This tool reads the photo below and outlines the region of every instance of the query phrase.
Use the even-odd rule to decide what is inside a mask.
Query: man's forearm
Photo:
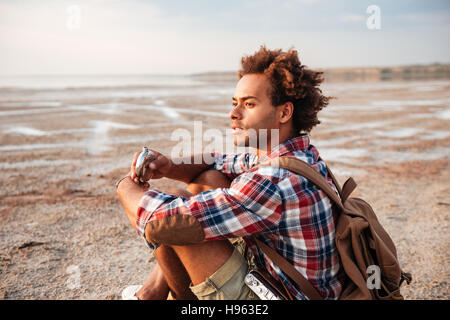
[[[122,180],[118,186],[117,190],[117,194],[120,201],[126,213],[128,219],[135,230],[136,228],[136,219],[139,202],[145,193],[146,190],[137,184],[132,181],[131,178],[127,178]]]
[[[198,162],[199,155],[193,155],[188,157],[182,158],[177,158],[171,159],[172,163],[172,166],[169,172],[166,176],[167,178],[176,180],[184,182],[188,184],[190,183],[198,176],[204,171],[211,168],[211,164],[207,164],[204,160],[204,156],[201,157],[201,163],[196,164],[194,163]]]

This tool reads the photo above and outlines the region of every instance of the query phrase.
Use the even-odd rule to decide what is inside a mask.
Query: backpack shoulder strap
[[[274,263],[296,283],[305,295],[307,297],[311,300],[323,300],[323,299],[318,292],[304,276],[288,262],[285,258],[280,255],[273,249],[268,246],[253,236],[253,240],[255,241],[257,245],[271,260]]]
[[[271,166],[280,167],[289,170],[298,174],[302,176],[307,179],[313,183],[321,190],[338,206],[343,210],[343,205],[339,195],[332,189],[324,177],[308,164],[300,159],[293,157],[285,156],[283,157],[276,158],[260,164],[257,166]]]
[[[260,164],[257,166],[272,166],[284,168],[300,175],[311,181],[313,183],[321,190],[337,205],[343,210],[342,202],[340,198],[341,192],[339,185],[337,187],[339,194],[336,193],[330,186],[324,177],[308,164],[302,160],[292,157],[280,157]],[[272,261],[274,263],[297,284],[304,294],[311,300],[321,300],[323,299],[317,291],[306,278],[283,257],[273,249],[263,243],[255,237],[253,238],[257,245]],[[332,176],[333,181],[336,179]]]
[[[339,183],[334,175],[328,166],[320,156],[319,156],[318,160],[324,162],[329,176],[330,176],[334,185],[335,185],[341,199],[343,198],[342,195],[342,189]]]

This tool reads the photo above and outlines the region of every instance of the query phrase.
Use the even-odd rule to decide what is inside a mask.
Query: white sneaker
[[[126,287],[122,292],[122,300],[138,300],[138,299],[135,294],[138,291],[142,288],[142,285],[133,285]]]

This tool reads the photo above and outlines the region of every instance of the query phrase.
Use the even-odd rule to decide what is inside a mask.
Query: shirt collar
[[[310,140],[309,135],[305,134],[300,135],[287,140],[275,147],[268,153],[257,162],[260,163],[279,157],[296,150],[301,150],[308,149],[310,145]]]

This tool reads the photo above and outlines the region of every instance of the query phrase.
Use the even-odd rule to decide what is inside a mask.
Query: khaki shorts
[[[240,252],[235,248],[230,258],[212,275],[202,283],[189,287],[199,300],[260,300],[249,288],[245,283],[244,280],[248,270],[248,264]]]

